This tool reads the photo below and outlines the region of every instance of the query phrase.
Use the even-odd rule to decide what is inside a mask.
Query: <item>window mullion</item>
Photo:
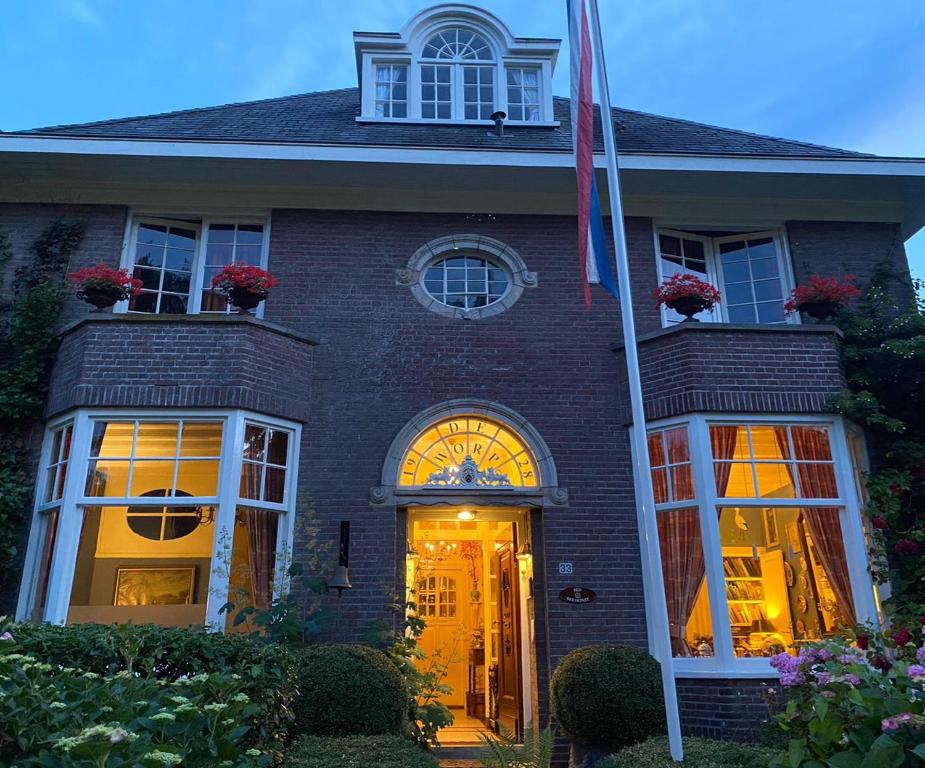
[[[233,539],[238,486],[235,480],[240,477],[244,431],[244,420],[240,411],[235,411],[224,425],[219,476],[218,503],[214,525],[214,534],[211,565],[211,575],[207,600],[205,620],[206,626],[212,631],[223,632],[226,618],[219,611],[228,601]]]
[[[79,414],[75,420],[71,451],[72,462],[61,500],[58,524],[47,587],[47,595],[43,620],[55,624],[62,624],[66,622],[84,516],[84,509],[76,505],[78,489],[82,490],[88,467],[93,421],[85,414]]]
[[[716,495],[715,480],[712,464],[712,453],[708,425],[703,417],[696,417],[690,424],[692,446],[697,446],[698,450],[692,450],[691,455],[695,473],[695,483],[699,490],[697,497],[701,502],[699,506],[701,527],[713,637],[715,664],[721,668],[729,667],[735,659],[732,641],[731,627],[726,599],[725,578],[718,516],[717,512],[718,500]]]

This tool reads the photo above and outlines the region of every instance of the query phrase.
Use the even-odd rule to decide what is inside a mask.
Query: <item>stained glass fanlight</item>
[[[504,425],[481,416],[455,416],[435,423],[420,433],[405,453],[399,473],[399,485],[426,488],[482,489],[529,488],[539,486],[535,457],[520,436]]]

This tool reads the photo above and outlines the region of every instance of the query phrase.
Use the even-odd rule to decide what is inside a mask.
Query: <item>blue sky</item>
[[[925,156],[925,4],[919,0],[774,0],[599,0],[606,39],[613,102],[622,106],[729,127],[887,155]],[[353,30],[394,31],[428,2],[421,0],[36,0],[5,3],[0,31],[0,129],[9,130],[143,114],[356,85],[356,75],[351,36]],[[481,0],[477,3],[500,16],[518,36],[566,37],[564,0]],[[914,274],[925,279],[925,232],[906,243]],[[567,56],[561,57],[555,78],[556,93],[567,94]]]

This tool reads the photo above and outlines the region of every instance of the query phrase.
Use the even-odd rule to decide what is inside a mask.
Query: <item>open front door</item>
[[[499,586],[500,630],[498,654],[498,721],[508,731],[522,739],[523,715],[521,701],[521,674],[520,653],[519,576],[514,543],[504,543],[496,552]]]

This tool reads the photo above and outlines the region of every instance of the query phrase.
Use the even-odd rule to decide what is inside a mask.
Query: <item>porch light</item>
[[[518,550],[516,557],[518,561],[520,573],[525,576],[529,571],[531,567],[533,557],[532,550],[528,541],[524,541]]]
[[[352,589],[352,585],[349,578],[348,568],[349,564],[349,541],[350,521],[341,521],[340,526],[340,540],[339,563],[332,578],[327,584],[327,590],[336,589],[339,597],[345,589]]]
[[[460,510],[456,516],[459,521],[471,521],[475,519],[477,513],[473,511],[469,510]]]
[[[406,559],[411,561],[416,562],[420,559],[420,554],[410,540],[406,540]]]

